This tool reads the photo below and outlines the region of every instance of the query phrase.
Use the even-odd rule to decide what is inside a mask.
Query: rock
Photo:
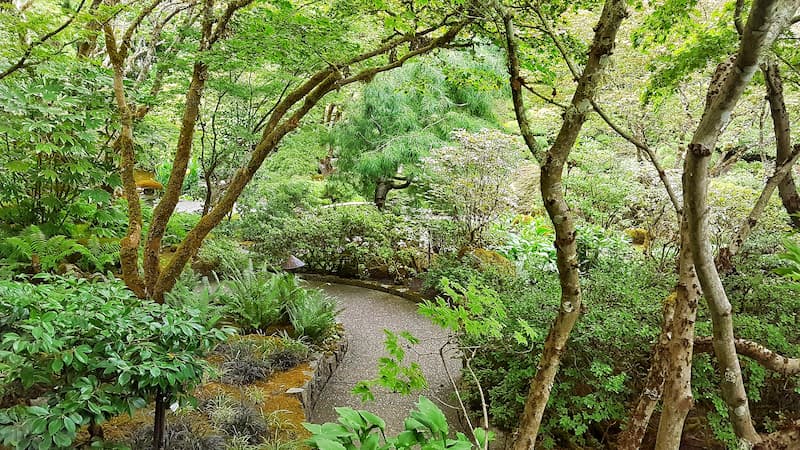
[[[516,272],[516,268],[514,264],[504,256],[493,250],[479,249],[471,250],[470,255],[475,258],[478,262],[479,267],[483,270],[489,269],[493,269],[508,275],[512,275]]]

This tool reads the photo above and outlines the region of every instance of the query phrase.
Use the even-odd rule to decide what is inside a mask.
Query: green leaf
[[[358,412],[351,408],[343,407],[338,407],[334,409],[338,414],[338,421],[345,426],[357,431],[366,428],[367,423],[364,419]]]
[[[64,425],[64,429],[66,429],[70,434],[74,434],[76,429],[75,423],[74,423],[72,419],[68,417],[64,417],[63,419]]]
[[[41,417],[46,416],[50,413],[48,410],[40,406],[31,406],[27,408],[28,413],[32,415]]]
[[[73,435],[65,432],[61,432],[52,436],[53,440],[58,446],[63,447],[68,447],[73,441]]]
[[[336,441],[326,438],[319,436],[313,436],[309,441],[313,446],[321,450],[347,450],[344,445]]]
[[[48,424],[47,430],[50,435],[54,435],[64,428],[64,423],[60,420],[51,420]]]
[[[51,366],[51,370],[56,373],[60,373],[64,365],[64,360],[58,357],[52,361]]]
[[[440,433],[446,435],[448,432],[448,427],[446,418],[443,412],[432,402],[428,399],[422,396],[420,396],[416,405],[418,410],[411,413],[411,416],[427,426],[434,433]]]
[[[368,436],[361,444],[361,450],[376,450],[379,445],[380,439],[378,434],[373,433]]]
[[[359,413],[366,423],[372,426],[375,426],[381,430],[385,430],[385,421],[378,416],[368,411],[360,410]]]

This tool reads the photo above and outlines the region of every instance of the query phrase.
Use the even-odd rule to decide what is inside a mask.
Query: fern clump
[[[6,269],[16,273],[56,272],[63,263],[77,264],[80,269],[92,271],[102,271],[118,260],[119,245],[115,243],[103,243],[97,238],[89,240],[87,246],[63,235],[47,236],[37,225],[30,225],[16,236],[6,237],[0,241],[0,255],[5,260],[1,263]]]

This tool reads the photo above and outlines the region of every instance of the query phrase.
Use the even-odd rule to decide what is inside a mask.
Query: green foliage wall
[[[419,170],[419,161],[430,149],[445,145],[450,139],[449,133],[454,129],[478,130],[494,123],[493,96],[499,92],[497,55],[469,58],[445,52],[442,61],[430,57],[379,77],[365,87],[355,104],[345,110],[345,119],[332,131],[332,142],[336,149],[337,167],[340,171],[340,180],[346,178],[360,189],[370,198],[377,182],[399,175],[412,179]]]
[[[0,383],[0,443],[15,449],[69,448],[80,428],[91,423],[100,424],[111,417],[145,407],[158,391],[168,393],[170,401],[183,400],[188,391],[200,381],[207,364],[198,358],[226,338],[231,331],[211,328],[195,319],[199,312],[186,307],[161,305],[136,299],[119,281],[93,283],[80,279],[39,276],[40,285],[0,281],[0,370],[4,375]],[[25,402],[38,397],[42,400],[35,405]]]
[[[73,61],[36,67],[30,77],[17,79],[14,83],[0,83],[0,150],[0,219],[17,225],[48,224],[54,232],[62,232],[66,223],[76,219],[91,219],[93,214],[100,213],[92,205],[102,209],[110,204],[112,190],[120,184],[115,171],[114,153],[107,145],[109,131],[106,127],[113,116],[109,102],[111,81],[106,71],[88,64]]]

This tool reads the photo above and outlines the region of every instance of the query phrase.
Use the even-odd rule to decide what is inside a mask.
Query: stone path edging
[[[390,284],[378,290],[372,287],[381,283],[338,283],[339,279],[306,277],[312,286],[321,289],[336,301],[341,310],[339,318],[345,329],[348,342],[348,350],[338,368],[314,403],[314,408],[308,420],[317,423],[336,421],[338,417],[335,407],[348,407],[368,410],[381,416],[386,421],[386,432],[391,435],[404,430],[403,422],[416,403],[418,395],[424,395],[442,407],[454,431],[462,429],[459,410],[448,407],[444,402],[452,404],[451,394],[453,389],[445,370],[446,363],[452,375],[458,380],[461,369],[460,355],[451,347],[444,348],[450,340],[449,333],[419,314],[417,304],[397,294]],[[374,387],[375,402],[362,403],[358,395],[353,395],[353,389],[359,381],[372,379],[378,375],[378,360],[386,355],[384,329],[397,333],[408,331],[420,341],[412,347],[403,342],[402,347],[407,350],[404,364],[417,363],[428,381],[428,387],[410,396],[393,393],[382,387]],[[445,362],[440,358],[440,348],[445,352]]]
[[[337,284],[341,284],[365,288],[379,291],[390,294],[412,301],[416,303],[420,303],[426,300],[421,294],[405,286],[378,282],[377,281],[349,278],[345,278],[333,275],[326,275],[310,273],[297,273],[299,277],[306,280]]]
[[[327,384],[344,358],[348,348],[348,344],[347,335],[343,333],[335,348],[320,354],[319,358],[315,359],[310,362],[311,369],[310,378],[300,388],[291,388],[285,393],[297,396],[302,404],[304,413],[307,420],[309,419],[318,399]]]

